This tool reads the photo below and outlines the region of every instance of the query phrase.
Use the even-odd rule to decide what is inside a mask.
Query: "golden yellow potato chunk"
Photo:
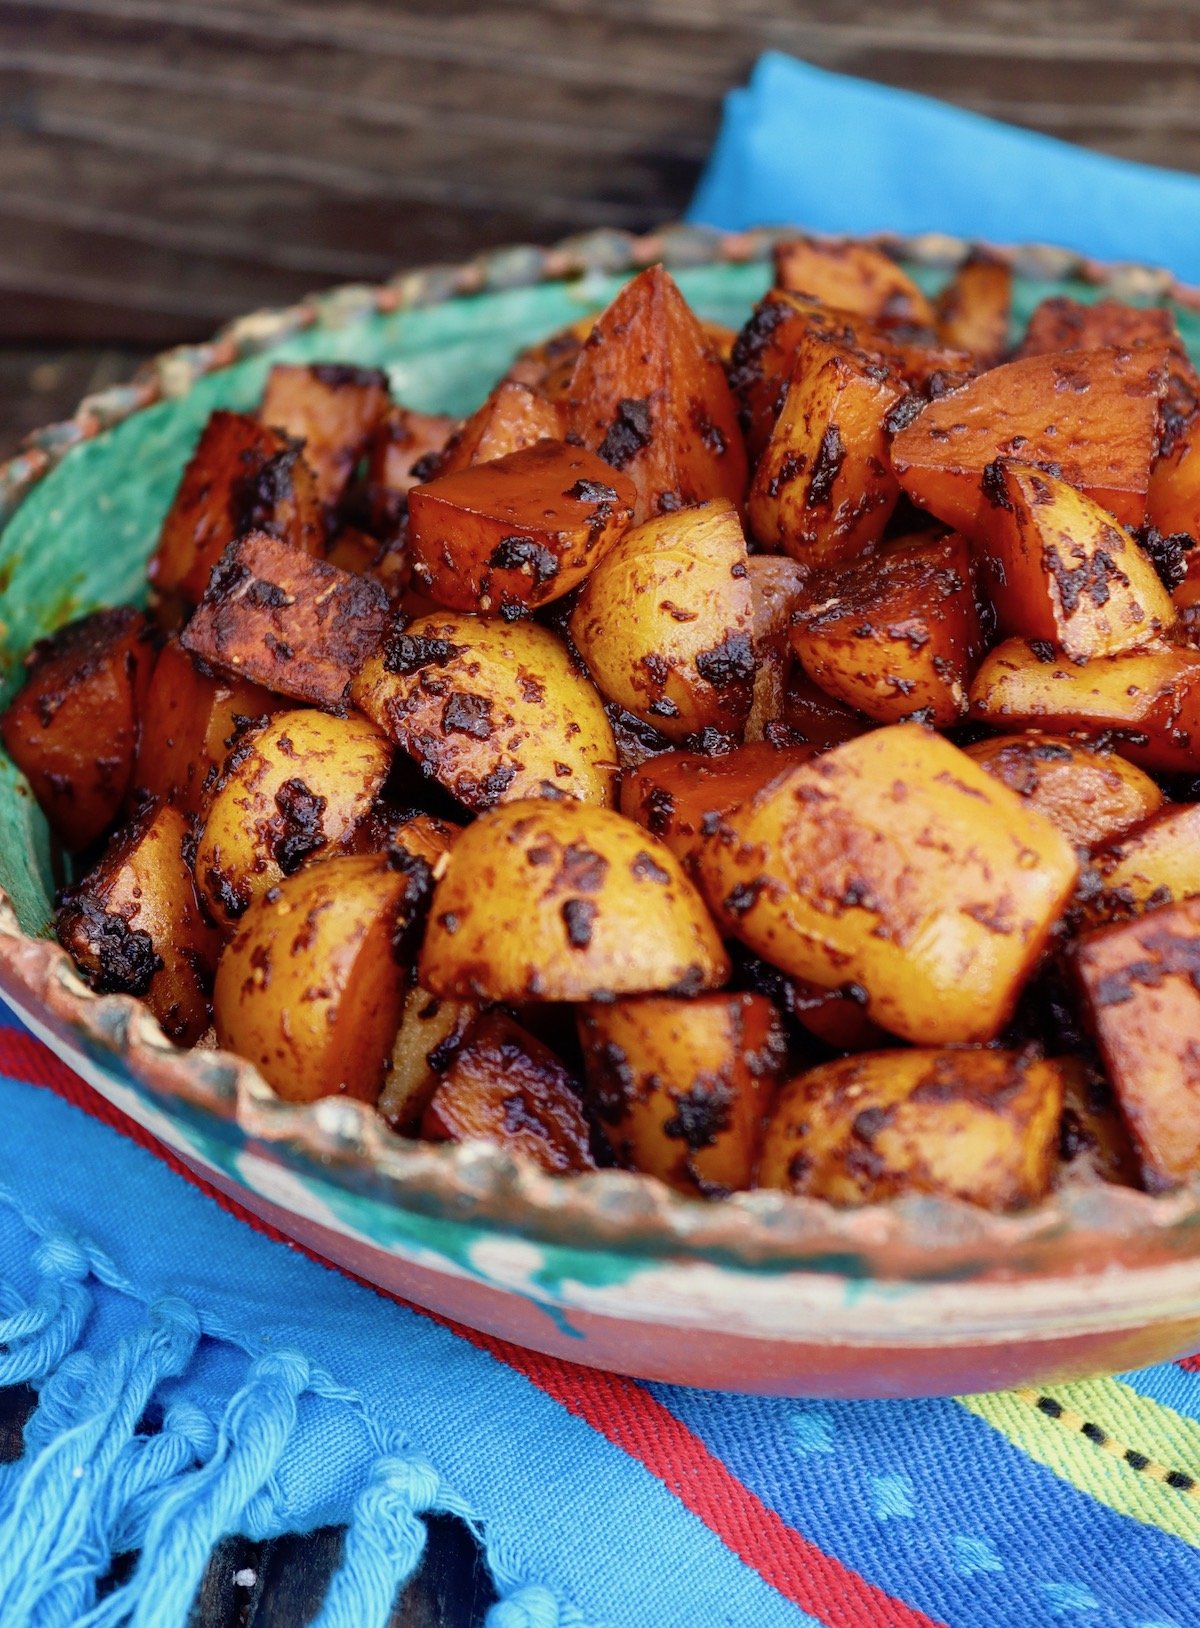
[[[998,736],[965,747],[967,755],[1025,799],[1077,847],[1089,848],[1116,838],[1161,808],[1164,794],[1150,776],[1114,752],[1094,750],[1067,738],[1051,735],[1025,734]]]

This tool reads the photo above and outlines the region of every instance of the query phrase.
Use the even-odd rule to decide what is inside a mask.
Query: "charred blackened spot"
[[[701,403],[693,403],[691,413],[692,423],[702,443],[710,454],[715,457],[722,457],[728,449],[725,433],[712,421]]]
[[[719,1136],[729,1128],[732,1118],[733,1092],[723,1082],[702,1080],[679,1092],[669,1092],[675,1111],[663,1124],[663,1134],[670,1138],[683,1141],[691,1152],[696,1152],[715,1144]]]
[[[690,998],[702,992],[705,987],[705,977],[703,969],[698,965],[692,963],[675,983],[670,986],[666,993],[686,998]]]
[[[652,682],[659,688],[665,687],[669,674],[669,668],[665,659],[655,651],[641,657],[641,664],[648,674]]]
[[[675,810],[675,801],[670,791],[662,787],[654,786],[641,798],[641,809],[645,816],[648,829],[654,834],[661,835],[669,829]]]
[[[460,915],[452,911],[447,911],[438,915],[437,922],[448,936],[453,936],[458,931],[461,921]]]
[[[541,705],[545,699],[545,689],[543,684],[535,678],[525,673],[520,673],[517,679],[517,685],[523,701],[530,705]]]
[[[993,460],[984,467],[981,479],[981,490],[986,501],[994,507],[1012,512],[1013,505],[1007,494],[1003,465],[1000,460]]]
[[[579,898],[571,898],[563,902],[560,913],[566,929],[568,941],[573,948],[585,949],[591,944],[594,922],[599,910],[593,900]]]
[[[652,425],[648,401],[644,398],[622,398],[618,403],[616,414],[598,450],[600,458],[618,469],[623,469],[652,439]]]
[[[1093,1001],[1098,1008],[1123,1003],[1133,998],[1136,986],[1158,988],[1167,978],[1184,977],[1200,993],[1200,939],[1188,937],[1160,927],[1149,927],[1138,934],[1138,942],[1147,955],[1143,959],[1133,959],[1096,981],[1092,990]]]
[[[237,543],[230,543],[211,573],[206,596],[211,600],[225,599],[233,595],[250,574],[249,568],[237,557]]]
[[[441,730],[444,735],[455,733],[462,734],[478,740],[489,740],[493,730],[492,705],[490,698],[470,693],[456,693],[448,698],[443,708],[441,722]]]
[[[594,893],[602,888],[609,869],[609,860],[582,842],[571,842],[564,847],[559,867],[552,886],[561,889],[569,888],[582,893]]]
[[[802,1187],[812,1168],[812,1162],[808,1155],[798,1151],[792,1154],[788,1162],[787,1173],[789,1186],[794,1189]]]
[[[1044,664],[1054,663],[1055,655],[1053,645],[1047,641],[1041,640],[1029,640],[1029,648],[1035,659]]]
[[[358,366],[346,363],[320,363],[311,365],[309,370],[313,378],[331,389],[338,390],[350,388],[388,391],[389,387],[388,377],[382,370]]]
[[[831,424],[825,429],[813,464],[806,499],[806,506],[811,508],[828,504],[831,500],[833,487],[846,455],[846,448],[836,424]]]
[[[675,621],[681,623],[689,623],[698,619],[699,613],[679,606],[671,600],[665,599],[660,603],[660,608],[668,614]]]
[[[701,677],[717,689],[751,682],[755,676],[756,664],[750,636],[743,632],[729,632],[719,645],[696,655],[695,666]]]
[[[775,499],[783,489],[805,471],[808,466],[808,457],[804,453],[789,451],[782,458],[778,468],[768,481],[767,486],[768,496]]]
[[[292,875],[307,858],[325,843],[323,817],[327,804],[326,797],[316,794],[301,778],[291,778],[281,784],[275,795],[276,814],[267,822],[266,833],[267,848],[284,875]]]
[[[1160,579],[1168,590],[1172,591],[1184,581],[1188,572],[1187,556],[1196,546],[1195,539],[1187,533],[1182,532],[1164,535],[1152,525],[1148,525],[1135,534],[1138,542],[1151,561]]]
[[[637,1079],[624,1050],[614,1041],[606,1040],[592,1051],[593,1066],[589,1071],[589,1100],[598,1118],[609,1124],[619,1123],[637,1094]]]
[[[482,777],[479,784],[482,806],[490,807],[500,800],[511,785],[516,776],[516,768],[510,764],[501,764]]]
[[[877,1105],[862,1109],[852,1121],[851,1134],[858,1140],[867,1144],[872,1143],[875,1138],[890,1122],[894,1115],[894,1108]]]
[[[443,639],[409,634],[401,631],[391,634],[385,641],[383,648],[384,666],[388,672],[406,677],[430,666],[443,668],[460,654],[464,647]]]
[[[516,571],[526,574],[539,586],[556,577],[559,569],[559,561],[553,552],[530,537],[518,535],[511,535],[501,539],[489,559],[489,564],[493,569]]]
[[[888,410],[883,419],[883,428],[888,435],[893,436],[913,422],[925,408],[926,403],[919,395],[910,392],[901,396]]]
[[[749,882],[737,884],[724,898],[723,907],[731,916],[740,917],[746,914],[756,903],[766,884],[764,878],[759,878]]]
[[[618,500],[618,493],[616,489],[604,483],[581,478],[572,485],[563,495],[568,499],[589,504],[612,504]]]
[[[630,869],[635,879],[647,881],[662,885],[667,884],[670,880],[669,872],[655,861],[652,855],[645,850],[639,850],[631,862]]]
[[[249,894],[238,887],[228,875],[218,867],[210,865],[205,872],[204,881],[206,889],[215,900],[226,917],[231,920],[236,920],[244,914],[251,902]]]
[[[679,716],[679,708],[674,702],[665,696],[652,701],[646,709],[657,716],[668,718],[674,718]]]
[[[1076,567],[1066,565],[1056,547],[1050,546],[1043,551],[1043,560],[1056,586],[1062,610],[1067,617],[1075,614],[1084,598],[1088,598],[1098,608],[1108,603],[1111,594],[1110,582],[1117,579],[1127,580],[1108,552],[1099,547]]]
[[[163,967],[164,963],[156,951],[150,933],[134,928],[119,914],[107,912],[90,900],[79,898],[73,901],[73,911],[82,928],[81,934],[94,963],[82,968],[89,984],[97,993],[125,993],[137,996],[146,996],[154,977]]]
[[[294,659],[294,649],[288,642],[279,638],[269,631],[264,637],[264,644],[268,651],[282,662],[289,662]]]

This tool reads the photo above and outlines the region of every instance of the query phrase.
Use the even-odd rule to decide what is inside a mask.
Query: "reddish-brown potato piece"
[[[998,259],[985,253],[973,253],[962,265],[936,298],[935,309],[937,334],[943,344],[970,353],[986,368],[995,365],[1007,349],[1012,300],[1013,275],[1010,267]]]
[[[899,495],[899,486],[888,463],[884,419],[902,391],[880,368],[859,352],[811,337],[802,342],[783,405],[755,473],[748,501],[748,514],[754,535],[766,546],[783,549],[805,565],[824,567],[853,559],[880,539]]]
[[[452,998],[502,1001],[583,1000],[638,993],[694,993],[724,984],[730,964],[702,901],[670,850],[642,828],[611,810],[574,802],[527,801],[508,804],[480,816],[456,841],[435,894],[420,964],[420,982],[433,993]]]
[[[422,1117],[467,1030],[480,1010],[475,1003],[440,1000],[413,982],[408,991],[401,1020],[392,1048],[388,1070],[376,1108],[395,1130],[406,1135],[418,1135]]]
[[[580,1007],[578,1020],[588,1085],[588,1100],[619,1163],[655,1176],[679,1190],[715,1196],[750,1187],[757,1162],[765,1117],[785,1063],[786,1046],[778,1014],[764,995],[733,992],[688,999],[652,996]]]
[[[1055,1167],[1063,1099],[1063,1074],[1058,1064],[1028,1054],[986,1049],[913,1049],[861,1055],[826,1063],[788,1083],[780,1094],[766,1131],[759,1184],[850,1206],[881,1201],[912,1191],[955,1196],[990,1210],[1005,1211],[1033,1204],[1047,1194]]]
[[[967,712],[969,679],[983,647],[967,544],[960,534],[942,536],[923,534],[884,545],[869,567],[855,566],[811,577],[803,590],[791,634],[792,649],[811,679],[827,693],[878,722],[891,723],[914,717],[943,728],[956,722]]]
[[[1150,472],[1158,444],[1158,415],[1167,379],[1167,352],[1163,347],[1128,350],[1105,348],[1030,357],[994,368],[931,402],[916,419],[896,433],[891,444],[891,465],[905,491],[919,505],[957,529],[973,533],[987,500],[983,490],[984,471],[999,457],[1017,456],[1026,464],[1052,468],[1065,482],[1087,494],[1125,525],[1136,528],[1145,518]]]
[[[95,841],[118,816],[131,784],[140,711],[155,660],[142,613],[127,607],[94,612],[73,622],[36,644],[27,658],[27,677],[0,719],[0,739],[12,760],[26,777],[38,803],[61,843],[77,852]]]
[[[1090,848],[1114,840],[1156,812],[1163,804],[1163,793],[1151,777],[1113,751],[1097,751],[1062,736],[1025,734],[998,736],[965,747],[966,754],[1024,798],[1044,816],[1077,848]]]
[[[1035,309],[1015,354],[1020,357],[1109,346],[1127,349],[1139,344],[1158,346],[1179,344],[1173,313],[1166,307],[1138,307],[1107,297],[1087,304],[1064,296],[1053,296],[1042,301]]]
[[[388,617],[388,599],[381,585],[372,578],[354,575],[308,557],[262,532],[253,532],[228,546],[199,606],[180,638],[185,649],[222,671],[260,684],[277,694],[334,711],[347,706],[351,684],[382,640]]]
[[[1147,503],[1147,521],[1165,536],[1183,532],[1194,539],[1200,539],[1200,435],[1194,427],[1158,460],[1151,475]],[[1187,556],[1188,578],[1194,580],[1200,573],[1200,550],[1193,548]]]
[[[741,734],[751,707],[756,666],[753,638],[753,605],[745,540],[736,510],[726,502],[712,502],[654,518],[630,530],[600,561],[584,586],[570,618],[571,635],[598,686],[607,697],[672,740],[682,740],[709,727],[734,736]]]
[[[921,1045],[993,1040],[1002,1028],[1074,886],[1079,867],[1073,849],[1053,827],[942,737],[911,723],[879,729],[779,775],[728,815],[695,856],[702,888],[722,928],[783,970],[831,989],[852,981],[866,991],[868,1013],[881,1027]]]
[[[756,554],[748,557],[746,563],[752,602],[752,642],[756,665],[752,703],[745,729],[745,738],[748,742],[764,740],[769,725],[781,723],[784,715],[787,683],[792,661],[788,635],[794,610],[806,576],[805,568],[785,556]]]
[[[1075,968],[1107,1072],[1137,1152],[1145,1184],[1153,1191],[1173,1186],[1200,1171],[1200,898],[1192,898],[1085,936],[1075,948]]]
[[[186,604],[195,604],[206,590],[211,573],[228,545],[251,528],[262,529],[303,553],[318,556],[324,549],[325,529],[317,483],[299,445],[277,430],[241,414],[218,410],[210,417],[165,518],[157,548],[146,569],[150,583],[160,594],[180,597]]]
[[[981,589],[992,602],[1000,631],[1050,642],[1074,660],[1085,661],[1149,643],[1175,622],[1175,608],[1148,555],[1099,503],[1040,469],[1002,459],[989,467],[984,485],[988,501],[980,511],[976,536]]]
[[[827,241],[803,237],[777,243],[774,253],[776,287],[847,312],[887,325],[933,326],[934,311],[924,293],[891,257],[878,247],[855,241]]]
[[[407,975],[407,944],[428,896],[411,873],[395,869],[384,856],[333,857],[282,880],[249,909],[219,958],[214,991],[214,1020],[219,1043],[253,1063],[280,1096],[299,1103],[341,1093],[373,1104],[378,1097],[403,1008]]]
[[[1057,733],[1074,731],[1107,736],[1120,753],[1148,770],[1165,772],[1200,771],[1200,652],[1170,647],[1134,651],[1078,665],[1039,643],[1010,638],[992,650],[981,665],[971,687],[970,715],[1004,731],[1034,727]]]
[[[450,439],[438,463],[437,475],[441,477],[472,465],[492,461],[532,446],[544,439],[561,440],[564,428],[563,414],[559,405],[525,384],[506,379],[496,387],[481,406]]]
[[[787,681],[781,717],[787,740],[822,750],[838,745],[874,728],[875,723],[856,710],[833,698],[815,684],[798,663],[793,665]]]
[[[101,993],[122,992],[143,998],[166,1034],[183,1046],[193,1045],[209,1025],[209,995],[221,937],[203,916],[186,855],[192,830],[183,813],[168,804],[149,805],[121,834],[86,878],[68,890],[57,915],[56,933],[93,989]]]
[[[610,465],[630,476],[637,490],[635,523],[677,507],[723,498],[738,505],[744,499],[748,469],[736,408],[722,365],[712,353],[702,328],[665,268],[655,265],[635,277],[596,321],[577,359],[570,385],[567,407],[570,430]]]
[[[1169,804],[1092,856],[1092,874],[1084,906],[1085,920],[1101,922],[1127,918],[1164,904],[1200,895],[1200,804]]]
[[[409,536],[414,578],[434,599],[452,609],[513,617],[563,596],[580,583],[627,529],[637,497],[632,482],[588,451],[544,438],[522,450],[439,477],[409,493]]]
[[[458,1142],[473,1139],[492,1142],[554,1174],[578,1173],[594,1168],[587,1124],[573,1080],[557,1056],[505,1014],[490,1011],[475,1020],[459,1045],[424,1114],[421,1131],[429,1140]]]
[[[407,493],[418,483],[433,477],[447,442],[459,424],[450,416],[425,414],[400,406],[393,406],[382,418],[370,440],[366,456],[366,512],[370,533],[390,543],[402,535],[407,511]]]
[[[305,461],[313,471],[321,503],[338,503],[389,407],[390,400],[387,375],[378,370],[337,363],[324,364],[277,364],[270,370],[259,416],[262,422],[302,442]]]

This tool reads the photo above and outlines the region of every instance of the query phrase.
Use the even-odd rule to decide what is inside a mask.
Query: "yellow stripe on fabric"
[[[989,1424],[1013,1444],[1080,1491],[1116,1511],[1200,1547],[1200,1424],[1140,1395],[1117,1380],[1101,1379],[1042,1389],[1029,1389],[956,1398],[962,1406]],[[1166,1478],[1172,1471],[1194,1480],[1190,1490],[1169,1485]],[[1044,1397],[1058,1412],[1056,1417],[1039,1405]]]

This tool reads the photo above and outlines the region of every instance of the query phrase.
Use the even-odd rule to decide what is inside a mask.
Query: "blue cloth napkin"
[[[689,220],[729,229],[786,223],[834,233],[939,231],[994,243],[1041,242],[1060,245],[1097,257],[1162,265],[1182,278],[1200,282],[1200,178],[1111,158],[906,92],[817,69],[779,53],[762,56],[747,87],[730,93],[714,153],[690,206]]]

